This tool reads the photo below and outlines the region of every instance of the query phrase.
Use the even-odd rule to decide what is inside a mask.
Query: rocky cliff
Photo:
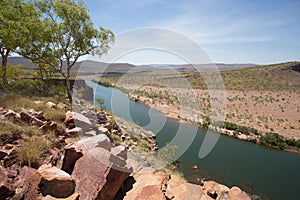
[[[237,187],[230,188],[212,181],[204,181],[201,185],[197,185],[189,183],[174,174],[156,170],[141,156],[141,152],[154,152],[158,149],[154,134],[136,127],[124,121],[118,120],[119,125],[108,112],[98,110],[85,102],[74,100],[80,108],[75,112],[67,111],[64,122],[64,129],[60,132],[58,122],[48,119],[41,111],[27,110],[16,112],[3,107],[0,110],[1,119],[7,123],[15,124],[19,127],[30,127],[30,130],[40,130],[39,135],[34,135],[21,131],[15,130],[14,134],[0,134],[0,199],[66,199],[70,200],[79,199],[101,199],[105,200],[116,199],[135,200],[146,199],[161,200],[170,199],[227,199],[234,200],[251,198]],[[42,159],[35,162],[20,162],[18,156],[22,147],[33,137],[38,138],[37,145],[45,140],[49,142],[53,141],[44,152],[40,155]],[[45,106],[50,110],[59,110],[67,108],[63,103],[56,104],[51,102],[36,102]],[[47,134],[52,130],[56,135],[50,138]],[[27,149],[28,153],[36,147],[32,146]]]

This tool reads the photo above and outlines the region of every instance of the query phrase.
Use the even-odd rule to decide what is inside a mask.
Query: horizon
[[[138,64],[136,64],[129,62],[113,62],[108,64],[127,64],[128,64],[136,66],[153,65],[169,66],[184,65],[208,65],[213,64],[218,65],[248,65],[263,66],[286,63],[295,62],[300,62],[300,60],[290,60],[292,61],[288,61],[272,63],[261,64],[252,62],[246,63],[234,63],[236,62],[228,63],[217,62],[207,63],[184,63],[180,64],[172,63],[163,63],[165,64],[157,63]],[[102,61],[101,61],[98,59],[92,59],[89,58],[85,59],[81,59],[76,62],[79,63],[87,61],[98,62],[102,62],[107,64],[109,63]],[[8,59],[13,58],[22,58],[30,61],[31,63],[31,60],[23,57],[19,55],[12,55],[14,56],[9,56]],[[2,59],[0,56],[0,60]]]

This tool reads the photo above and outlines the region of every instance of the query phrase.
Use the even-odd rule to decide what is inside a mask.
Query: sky
[[[176,64],[190,62],[184,55],[192,54],[196,57],[198,56],[194,48],[201,48],[203,54],[206,54],[213,63],[245,63],[266,64],[290,61],[300,61],[300,0],[275,0],[188,0],[114,0],[85,0],[88,9],[95,27],[103,26],[104,28],[112,30],[116,36],[116,41],[110,52],[115,55],[116,48],[128,49],[128,52],[118,56],[114,60],[120,62],[127,62],[135,64]],[[158,40],[162,41],[167,40],[179,49],[184,49],[182,42],[177,39],[185,37],[188,43],[191,41],[198,45],[189,48],[185,48],[187,52],[170,50],[168,45],[162,47],[148,44]],[[147,30],[154,31],[148,28],[155,28],[155,37],[147,37]],[[99,60],[107,61],[112,59],[104,56]],[[136,50],[132,49],[132,45],[136,47]],[[139,34],[134,34],[137,29]],[[142,32],[146,34],[140,34]]]

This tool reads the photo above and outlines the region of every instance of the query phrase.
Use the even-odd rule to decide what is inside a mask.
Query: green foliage
[[[6,71],[7,67],[7,59],[11,52],[17,52],[17,49],[25,47],[32,44],[34,40],[36,31],[39,26],[39,18],[40,14],[35,10],[33,4],[26,1],[18,0],[2,0],[0,3],[0,52],[2,59],[2,81],[5,86],[7,83]]]
[[[109,82],[105,81],[97,81],[97,83],[103,86],[108,87],[113,87],[113,84]]]
[[[286,140],[285,140],[283,136],[282,136],[277,133],[270,132],[260,137],[260,140],[262,144],[269,145],[280,148],[280,149],[284,149],[287,148]]]
[[[105,110],[105,106],[104,101],[102,98],[97,98],[95,99],[97,103],[101,110]]]
[[[243,134],[248,135],[252,133],[252,134],[259,135],[258,130],[254,128],[250,127],[242,126],[229,122],[225,121],[227,122],[224,122],[224,126],[226,129],[235,131],[237,133],[239,132]]]

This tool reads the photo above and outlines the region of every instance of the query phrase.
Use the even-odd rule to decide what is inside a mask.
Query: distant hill
[[[148,65],[140,65],[138,66],[126,63],[114,63],[110,64],[96,61],[87,60],[85,61],[77,62],[73,68],[73,73],[77,74],[80,69],[80,75],[86,75],[91,74],[91,75],[104,73],[109,74],[120,74],[128,72],[135,73],[147,72],[160,69],[164,70],[168,69],[172,69],[180,71],[194,71],[196,67],[202,70],[215,70],[215,67],[210,64],[193,65],[189,64],[183,65],[162,65],[158,64]],[[33,70],[37,70],[37,68],[34,63],[33,63],[28,59],[21,57],[9,57],[8,64],[16,65],[20,65],[24,69]],[[254,64],[229,64],[217,63],[216,65],[219,70],[238,69],[252,67],[258,66]]]

